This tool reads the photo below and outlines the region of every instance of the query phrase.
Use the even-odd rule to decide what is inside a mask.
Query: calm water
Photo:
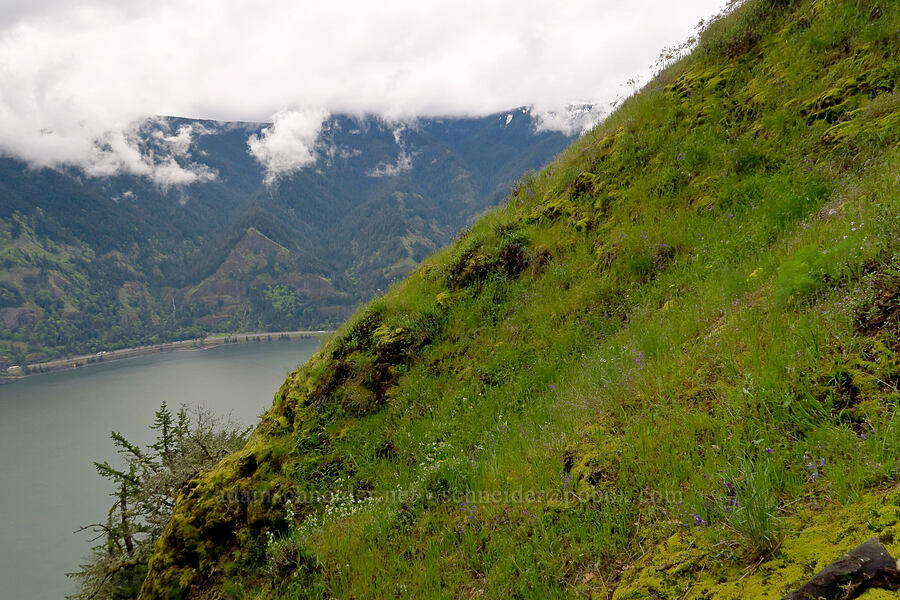
[[[0,597],[23,600],[60,600],[75,588],[64,573],[77,570],[80,560],[89,554],[91,534],[72,534],[80,525],[103,520],[110,504],[109,489],[95,473],[92,461],[117,459],[108,436],[111,430],[121,431],[131,441],[146,443],[154,436],[148,427],[162,399],[174,410],[181,404],[208,406],[220,415],[231,414],[236,421],[251,425],[270,402],[287,373],[318,350],[320,341],[314,338],[267,343],[230,345],[209,350],[152,355],[29,378],[15,384],[0,386]]]

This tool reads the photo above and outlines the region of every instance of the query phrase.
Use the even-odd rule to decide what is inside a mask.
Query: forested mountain
[[[317,140],[318,161],[304,169],[267,183],[263,167],[248,152],[247,139],[261,135],[267,125],[163,118],[149,120],[139,131],[142,146],[152,151],[154,144],[189,130],[192,158],[216,175],[213,180],[162,188],[147,178],[133,175],[89,176],[79,169],[33,169],[10,157],[0,159],[0,362],[9,365],[61,354],[81,353],[220,332],[332,327],[348,316],[356,306],[411,271],[421,260],[446,243],[482,210],[499,202],[522,172],[541,166],[570,140],[559,132],[538,132],[528,110],[519,109],[485,118],[424,120],[406,125],[373,118],[329,117]]]

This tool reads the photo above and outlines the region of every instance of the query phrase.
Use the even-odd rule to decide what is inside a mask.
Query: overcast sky
[[[681,42],[693,33],[697,22],[718,12],[724,0],[559,0],[553,3],[528,0],[332,0],[324,3],[301,0],[0,0],[0,151],[39,166],[75,164],[98,176],[124,171],[148,175],[167,186],[216,176],[190,158],[190,142],[197,129],[159,135],[168,150],[149,153],[135,145],[134,126],[150,115],[171,115],[212,119],[276,122],[247,147],[271,171],[297,169],[315,160],[315,141],[322,121],[330,113],[373,114],[397,120],[431,116],[480,116],[528,104],[545,116],[573,102],[593,102],[603,106],[630,91],[625,82],[636,75],[646,78],[661,49]],[[565,121],[548,119],[549,126],[566,127]]]

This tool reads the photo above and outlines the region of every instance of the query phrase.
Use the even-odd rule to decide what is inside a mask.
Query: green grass
[[[667,68],[607,120],[564,152],[542,172],[525,175],[508,201],[349,322],[316,357],[288,378],[248,447],[203,478],[179,506],[151,567],[143,597],[162,597],[193,584],[239,597],[606,597],[613,594],[622,568],[676,536],[705,557],[707,571],[777,558],[783,544],[798,534],[792,519],[797,513],[859,502],[896,481],[900,451],[898,320],[900,214],[898,129],[883,125],[897,120],[898,12],[864,2],[834,0],[814,2],[750,2],[708,28],[692,55]],[[246,490],[329,491],[332,500],[296,505],[289,519],[282,502],[249,504],[246,513],[213,500],[236,485]],[[272,577],[273,556],[284,574],[284,545],[302,549],[292,575]],[[237,467],[251,453],[260,467],[250,474]],[[805,570],[785,576],[781,586],[798,585]],[[672,574],[674,588],[693,573]]]

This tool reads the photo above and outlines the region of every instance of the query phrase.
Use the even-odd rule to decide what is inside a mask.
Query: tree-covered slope
[[[260,134],[267,125],[160,118],[148,120],[136,133],[136,144],[150,156],[164,140],[185,139],[176,158],[194,169],[200,163],[216,177],[181,187],[161,188],[142,176],[89,177],[79,169],[31,169],[15,159],[0,157],[0,369],[67,353],[76,354],[200,336],[206,333],[332,327],[346,319],[358,305],[410,272],[423,258],[445,244],[477,214],[500,201],[523,170],[541,167],[572,139],[559,132],[537,131],[533,116],[522,109],[481,118],[426,119],[414,124],[389,123],[373,117],[355,118],[337,115],[327,118],[315,147],[317,162],[266,186],[264,170],[248,152],[247,137]]]
[[[310,360],[287,378],[248,444],[185,487],[152,559],[140,598],[347,598],[404,597],[780,598],[834,558],[870,536],[879,536],[895,555],[900,548],[898,500],[900,369],[900,147],[900,17],[896,4],[869,0],[751,0],[708,26],[692,54],[669,66],[595,130],[582,137],[539,174],[524,177],[505,204],[357,314]]]

